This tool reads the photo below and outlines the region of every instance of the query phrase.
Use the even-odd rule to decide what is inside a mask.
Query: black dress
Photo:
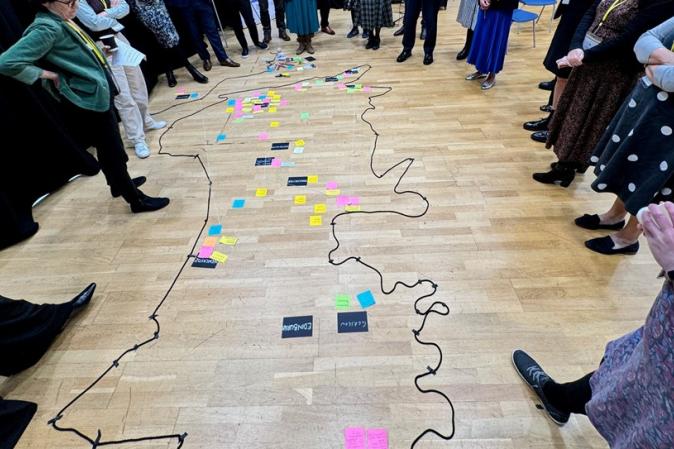
[[[580,22],[588,8],[593,4],[593,0],[570,0],[569,4],[562,4],[557,10],[555,14],[555,18],[562,16],[558,25],[543,63],[544,67],[558,77],[564,79],[568,78],[571,72],[571,68],[558,68],[556,61],[569,53],[571,41]]]

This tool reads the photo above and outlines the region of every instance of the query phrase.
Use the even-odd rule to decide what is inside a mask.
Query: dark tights
[[[551,405],[563,412],[579,414],[585,415],[585,406],[590,401],[592,394],[589,382],[590,378],[594,373],[593,372],[573,382],[559,384],[551,380],[544,384],[543,388],[543,392]]]

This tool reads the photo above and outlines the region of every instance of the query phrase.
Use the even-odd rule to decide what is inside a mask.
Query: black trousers
[[[242,16],[248,30],[251,38],[254,44],[260,42],[259,36],[250,2],[249,0],[221,0],[227,10],[232,12],[233,18],[231,25],[234,30],[235,35],[242,49],[248,48],[248,44],[245,36],[239,15]]]
[[[593,372],[573,382],[558,384],[553,381],[548,381],[543,387],[543,392],[548,400],[554,407],[563,412],[586,415],[585,408],[586,404],[590,401],[592,394],[589,381],[594,372]]]
[[[331,4],[331,0],[317,0],[317,4],[320,14],[320,27],[329,27],[329,16]]]
[[[259,0],[259,8],[261,21],[264,32],[271,31],[271,23],[269,11],[269,5],[268,0]],[[275,14],[275,19],[276,25],[279,30],[286,28],[285,19],[284,0],[274,0]]]
[[[426,37],[424,41],[424,52],[427,54],[432,54],[436,45],[437,31],[437,18],[440,4],[440,0],[406,0],[405,5],[405,12],[403,20],[404,25],[403,46],[406,50],[411,50],[414,46],[416,38],[416,28],[419,15],[423,10],[424,25],[426,29]]]
[[[73,135],[77,135],[74,130],[84,138],[84,144],[96,147],[98,161],[110,188],[119,192],[127,202],[131,203],[138,200],[139,194],[130,177],[127,167],[128,159],[119,130],[117,119],[112,106],[105,112],[97,112],[83,109],[79,107],[62,97],[63,108],[65,115],[65,120],[73,129]]]
[[[181,15],[188,29],[190,37],[201,59],[206,60],[210,59],[210,55],[204,42],[202,36],[205,35],[209,42],[215,54],[218,61],[226,61],[228,57],[221,40],[218,30],[217,20],[210,0],[196,0],[186,7],[173,7]]]

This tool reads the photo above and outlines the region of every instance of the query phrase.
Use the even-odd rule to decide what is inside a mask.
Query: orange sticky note
[[[321,226],[322,224],[322,216],[318,215],[313,215],[315,216],[310,216],[310,226]]]
[[[205,238],[203,245],[204,246],[211,247],[215,247],[217,243],[218,239],[217,236],[212,236],[214,237],[209,237]]]

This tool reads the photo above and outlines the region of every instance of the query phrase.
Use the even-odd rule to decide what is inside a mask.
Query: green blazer
[[[34,21],[25,31],[22,38],[0,56],[0,74],[8,76],[27,84],[32,84],[39,79],[43,69],[36,65],[42,63],[50,70],[58,73],[60,80],[60,88],[56,88],[51,80],[42,80],[42,85],[59,101],[61,95],[80,108],[100,112],[108,111],[111,104],[111,91],[104,69],[92,51],[62,18],[49,12],[38,12]]]

